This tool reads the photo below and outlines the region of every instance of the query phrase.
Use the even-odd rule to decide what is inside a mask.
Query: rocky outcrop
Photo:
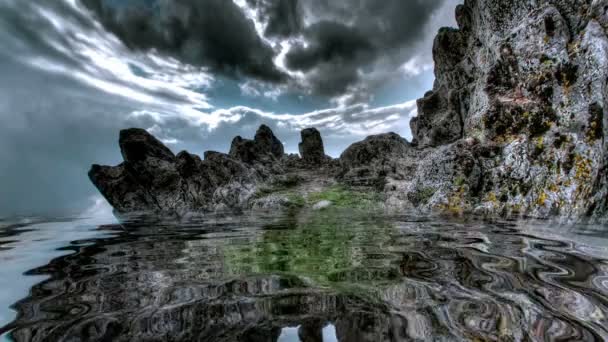
[[[253,140],[249,140],[238,136],[233,139],[229,153],[231,157],[246,163],[250,164],[258,162],[268,164],[283,157],[284,153],[284,147],[280,140],[276,137],[268,126],[262,125],[257,131]]]
[[[412,147],[405,139],[394,133],[378,135],[368,137],[363,141],[352,145],[344,151],[340,157],[340,163],[341,171],[338,178],[346,184],[353,185],[382,186],[388,176],[397,174],[397,170],[401,167],[408,168],[403,163],[405,157],[414,155],[416,152]]]
[[[608,164],[606,108],[608,97],[608,14],[605,1],[590,0],[498,1],[467,0],[456,9],[458,29],[442,28],[435,39],[433,50],[436,80],[433,89],[418,101],[418,117],[412,120],[411,127],[417,153],[401,156],[401,164],[411,166],[407,171],[390,173],[385,176],[387,203],[394,206],[445,210],[456,213],[473,212],[495,215],[522,214],[537,217],[558,217],[568,220],[577,220],[586,217],[604,218],[607,211],[608,181],[606,172]],[[374,168],[375,161],[371,160],[362,167]],[[347,172],[359,169],[362,165],[356,165]]]
[[[467,0],[455,10],[458,27],[439,30],[433,46],[436,79],[433,89],[418,101],[418,116],[411,121],[412,144],[395,134],[373,136],[348,148],[336,163],[326,156],[320,134],[315,128],[302,131],[301,157],[284,155],[282,145],[267,127],[262,126],[253,140],[235,137],[229,155],[211,153],[202,160],[185,152],[175,156],[154,138],[139,129],[121,132],[121,146],[125,162],[117,167],[94,166],[90,174],[92,181],[119,212],[150,209],[165,212],[246,207],[259,186],[290,170],[325,168],[327,176],[350,186],[361,186],[382,190],[387,208],[449,211],[456,214],[472,212],[488,215],[520,215],[578,220],[582,218],[604,218],[608,210],[608,123],[606,113],[608,102],[608,14],[605,1],[595,0]],[[275,200],[259,202],[262,207],[285,200],[285,196],[276,196]]]
[[[325,154],[323,142],[320,132],[314,128],[309,128],[301,131],[301,137],[302,141],[299,143],[299,151],[303,161],[311,166],[319,165],[327,161],[330,158]]]
[[[113,207],[118,214],[149,212],[180,216],[188,214],[222,210],[239,210],[251,208],[257,205],[266,208],[254,197],[261,187],[270,184],[289,184],[287,174],[297,174],[297,170],[307,168],[313,164],[318,168],[331,164],[331,158],[325,156],[322,141],[316,130],[307,130],[302,134],[307,158],[285,155],[283,145],[268,126],[262,125],[257,131],[253,140],[237,137],[233,139],[229,154],[212,151],[205,152],[204,159],[184,151],[176,155],[158,140],[143,129],[127,129],[120,132],[119,142],[124,162],[116,167],[93,165],[89,173],[89,178]],[[281,207],[284,200],[280,198],[276,201],[267,200],[275,207]],[[310,132],[317,132],[317,137],[310,138]]]

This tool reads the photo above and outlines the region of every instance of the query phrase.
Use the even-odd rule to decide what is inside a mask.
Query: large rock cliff
[[[604,0],[467,0],[456,8],[458,29],[442,28],[435,39],[433,51],[436,79],[433,89],[418,101],[418,116],[411,121],[413,139],[411,143],[393,133],[371,137],[348,148],[337,161],[325,156],[320,133],[313,129],[302,131],[301,158],[285,155],[281,144],[268,127],[262,126],[253,140],[235,138],[229,155],[208,151],[203,160],[186,152],[175,155],[143,130],[123,130],[120,143],[125,162],[117,167],[93,166],[89,177],[118,212],[151,211],[179,213],[233,208],[269,207],[290,201],[274,197],[258,198],[262,184],[280,183],[286,175],[312,169],[326,170],[320,174],[346,186],[361,187],[381,193],[385,208],[394,210],[417,209],[425,211],[438,210],[458,214],[471,212],[488,215],[519,215],[577,220],[585,217],[604,218],[608,209],[608,156],[606,110],[608,98],[608,3]]]
[[[437,34],[433,49],[436,79],[433,89],[418,101],[419,116],[411,122],[416,157],[405,157],[400,163],[413,166],[404,171],[402,167],[385,178],[388,203],[397,206],[410,205],[424,209],[441,208],[454,212],[472,211],[489,214],[523,214],[538,217],[555,216],[574,219],[587,216],[601,217],[606,213],[608,189],[607,175],[606,108],[608,97],[608,2],[596,0],[500,0],[493,1],[467,0],[455,10],[459,29],[444,28]]]

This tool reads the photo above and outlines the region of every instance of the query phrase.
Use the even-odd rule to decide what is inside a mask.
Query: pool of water
[[[588,341],[608,339],[608,227],[593,225],[563,226],[546,222],[503,221],[491,222],[476,218],[460,219],[407,215],[391,216],[366,212],[329,211],[274,215],[217,216],[187,221],[131,220],[119,223],[111,219],[59,219],[21,218],[0,221],[0,341],[192,341],[440,341]]]

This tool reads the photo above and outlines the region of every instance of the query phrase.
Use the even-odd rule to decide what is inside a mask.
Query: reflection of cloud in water
[[[308,342],[306,341],[302,341],[299,336],[299,330],[301,326],[296,327],[290,327],[282,328],[281,333],[279,337],[277,342]],[[336,335],[336,330],[334,325],[329,324],[322,328],[321,334],[322,338],[321,342],[338,342]]]
[[[557,231],[549,240],[540,229],[511,222],[447,221],[437,218],[398,218],[340,211],[294,216],[270,216],[210,217],[204,221],[172,222],[131,222],[120,225],[91,226],[79,220],[73,223],[25,225],[34,232],[18,231],[0,241],[0,258],[22,257],[14,268],[2,268],[2,279],[17,278],[16,292],[9,292],[3,302],[15,301],[26,295],[22,288],[37,281],[29,295],[17,303],[18,319],[7,327],[16,341],[65,340],[94,333],[92,340],[118,338],[144,340],[160,335],[174,340],[255,341],[297,340],[304,342],[326,340],[350,341],[449,340],[499,340],[510,336],[517,340],[601,340],[608,337],[605,281],[608,275],[605,237],[576,236],[595,231],[586,227],[566,231],[571,240],[564,240]],[[18,265],[43,265],[23,275]],[[3,286],[14,286],[6,280]]]

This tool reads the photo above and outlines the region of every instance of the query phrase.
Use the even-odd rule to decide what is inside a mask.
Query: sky
[[[201,155],[208,149],[227,153],[233,136],[252,137],[260,124],[267,124],[284,143],[287,153],[297,153],[300,129],[314,126],[321,131],[328,154],[337,157],[349,145],[369,135],[393,131],[410,140],[409,120],[416,115],[416,100],[433,87],[432,43],[438,28],[455,25],[454,10],[460,0],[56,0],[0,0],[0,109],[0,216],[62,214],[94,209],[104,203],[86,175],[92,163],[114,165],[121,162],[117,141],[120,128],[144,127],[176,152],[184,150]]]

